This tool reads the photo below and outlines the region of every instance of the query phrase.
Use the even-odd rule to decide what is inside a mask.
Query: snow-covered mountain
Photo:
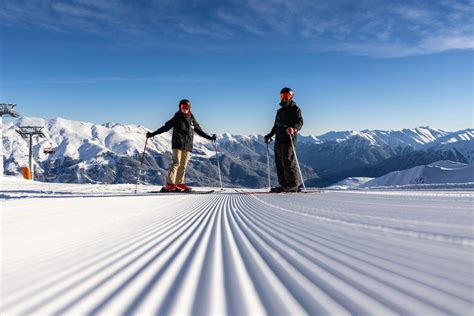
[[[421,165],[426,165],[441,160],[450,160],[463,163],[474,163],[474,129],[467,129],[455,132],[450,132],[424,127],[405,129],[401,131],[363,131],[331,132],[318,137],[321,143],[304,143],[299,146],[300,161],[312,167],[318,174],[319,179],[309,179],[307,184],[315,186],[325,186],[330,185],[349,177],[379,177],[393,171],[406,169]]]
[[[58,118],[52,119],[48,121],[40,118],[23,117],[13,122],[4,125],[5,172],[11,174],[18,172],[18,166],[28,165],[28,143],[16,131],[19,126],[43,126],[44,138],[35,138],[34,145],[35,171],[39,179],[46,179],[65,182],[134,182],[138,171],[138,161],[145,144],[145,134],[148,129],[142,126],[132,125],[123,125],[115,123],[97,124],[87,123]],[[171,147],[171,133],[166,133],[149,140],[147,147],[148,156],[162,156],[168,153]],[[204,139],[199,139],[195,145],[194,159],[213,157],[214,151],[211,143]],[[155,169],[155,176],[162,176],[164,169],[149,160],[145,169]],[[44,153],[47,148],[55,148],[55,153],[50,154]],[[150,181],[145,177],[144,181]]]
[[[463,158],[465,158],[466,162],[473,163],[474,161],[474,129],[470,129],[466,130],[463,130],[448,134],[435,140],[432,144],[426,144],[431,150],[440,151],[446,154],[449,154]]]
[[[411,147],[414,149],[419,149],[426,145],[435,141],[440,138],[452,134],[448,132],[436,129],[432,129],[429,127],[420,127],[412,129],[404,129],[400,131],[395,131],[391,130],[387,131],[379,130],[371,130],[355,131],[329,132],[318,137],[322,141],[330,141],[341,142],[353,139],[359,139],[359,141],[366,141],[371,145],[384,147],[386,146],[392,148],[400,148]]]
[[[35,156],[41,160],[49,160],[62,159],[66,157],[83,161],[87,161],[109,153],[113,153],[120,156],[133,156],[143,150],[145,141],[144,134],[149,130],[142,126],[132,125],[123,125],[116,123],[94,124],[56,118],[48,121],[40,118],[23,117],[13,122],[4,125],[5,137],[9,140],[12,147],[8,147],[9,142],[5,144],[6,153],[11,153],[17,161],[22,161],[23,154],[27,154],[28,147],[24,147],[28,143],[16,133],[17,126],[44,126],[43,131],[46,137],[37,139],[35,143]],[[148,146],[150,150],[162,153],[168,151],[171,143],[171,136],[168,132],[152,139]],[[207,147],[211,148],[209,141],[204,140],[196,143],[197,154],[209,156],[213,153]],[[57,152],[49,155],[44,153],[44,148],[55,147]]]
[[[87,123],[58,118],[47,120],[39,118],[24,117],[4,125],[4,136],[3,140],[5,160],[4,165],[6,174],[18,174],[20,166],[28,165],[28,142],[16,132],[19,126],[43,126],[44,138],[34,138],[34,159],[35,179],[45,181],[91,183],[97,182],[114,183],[135,183],[138,172],[140,159],[145,143],[145,133],[149,130],[142,126],[112,123],[98,124]],[[228,186],[263,187],[267,182],[266,151],[261,134],[248,136],[224,134],[219,136],[218,149],[224,184]],[[218,186],[218,177],[216,155],[213,143],[196,135],[187,178],[190,184]],[[149,140],[145,157],[144,170],[142,181],[146,183],[161,184],[165,181],[168,167],[171,161],[171,132],[155,136]],[[302,165],[304,174],[310,177],[316,177],[315,173],[308,167]],[[50,148],[55,148],[55,153],[49,154],[44,151]],[[276,182],[276,175],[272,173],[272,179]]]
[[[46,137],[34,140],[34,155],[36,178],[43,181],[74,182],[135,183],[141,154],[143,150],[147,128],[136,125],[124,125],[116,123],[94,124],[58,118],[47,120],[39,118],[24,117],[4,125],[4,167],[7,174],[18,174],[20,166],[28,164],[28,144],[15,130],[20,126],[30,125],[43,126]],[[321,136],[299,136],[297,147],[303,174],[309,185],[320,186],[329,185],[348,177],[378,177],[392,171],[430,163],[444,159],[467,163],[474,162],[474,129],[467,129],[453,133],[425,127],[398,131],[352,131],[327,133]],[[263,187],[267,184],[266,149],[262,135],[241,135],[223,134],[218,136],[219,158],[222,170],[223,181],[226,186]],[[187,174],[188,183],[212,186],[218,185],[217,164],[214,147],[211,142],[196,135],[194,148]],[[149,140],[147,153],[145,157],[143,183],[163,184],[171,158],[171,133],[164,133]],[[270,146],[272,181],[276,183],[273,159],[273,146]],[[50,147],[56,149],[55,153],[49,154],[44,151]]]
[[[469,183],[474,183],[474,164],[466,164],[444,160],[427,165],[419,166],[405,170],[395,171],[383,176],[366,182],[358,186],[361,188],[393,186],[415,184],[446,184]]]

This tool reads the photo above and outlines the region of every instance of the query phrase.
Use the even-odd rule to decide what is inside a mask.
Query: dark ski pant
[[[291,143],[281,143],[275,142],[274,148],[275,154],[275,158],[278,180],[280,186],[290,188],[296,188],[298,185],[298,177],[296,161],[294,153],[292,148]]]

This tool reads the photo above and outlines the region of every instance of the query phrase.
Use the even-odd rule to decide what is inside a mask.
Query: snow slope
[[[413,184],[437,184],[460,183],[474,183],[474,164],[466,164],[449,161],[440,161],[427,165],[418,166],[407,170],[395,171],[381,177],[369,181],[360,185],[361,188],[402,185]]]
[[[356,188],[365,183],[369,181],[374,179],[375,178],[363,177],[351,177],[344,179],[333,185],[328,188],[333,189],[349,189]]]
[[[243,194],[230,190],[208,195],[132,195],[130,187],[82,185],[60,187],[11,179],[2,182],[3,206],[1,212],[2,254],[0,313],[5,314],[66,314],[141,315],[183,313],[201,315],[214,313],[287,315],[316,314],[374,314],[378,315],[401,314],[435,315],[440,314],[473,314],[473,192],[428,191],[424,192],[329,192],[306,194]]]

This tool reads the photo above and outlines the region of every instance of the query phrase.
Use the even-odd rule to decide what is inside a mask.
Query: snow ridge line
[[[428,274],[416,269],[405,267],[399,263],[392,263],[392,259],[386,260],[373,255],[361,255],[365,250],[351,248],[343,243],[334,243],[333,238],[325,236],[314,239],[308,236],[319,235],[313,231],[309,233],[304,231],[302,225],[293,225],[278,216],[275,220],[274,213],[253,205],[249,209],[247,221],[254,223],[267,233],[269,242],[282,243],[281,251],[286,253],[285,258],[296,257],[295,264],[300,266],[304,269],[308,269],[318,263],[312,270],[317,271],[322,267],[338,277],[326,283],[330,287],[324,291],[328,293],[337,293],[337,297],[344,293],[350,293],[350,287],[335,291],[330,289],[334,284],[338,284],[338,278],[342,281],[353,279],[349,284],[356,284],[359,291],[363,289],[363,277],[357,274],[364,273],[369,289],[375,285],[379,288],[375,291],[369,290],[371,299],[377,297],[382,293],[390,292],[389,298],[402,295],[392,291],[407,293],[390,304],[383,296],[379,299],[387,306],[393,305],[394,310],[399,314],[406,314],[405,304],[399,304],[400,301],[406,302],[414,298],[418,299],[414,303],[418,310],[429,308],[426,312],[433,312],[432,307],[445,313],[453,313],[460,305],[468,309],[473,300],[469,295],[472,285],[465,285],[455,281],[440,277],[436,273]],[[349,269],[356,273],[357,277],[344,276],[344,271]],[[421,306],[419,301],[426,301],[427,306]],[[316,283],[321,287],[324,283],[319,279]],[[323,277],[324,273],[319,271],[316,275]],[[365,299],[363,306],[369,306]],[[360,310],[354,313],[368,313]],[[298,253],[302,254],[304,258],[298,257]],[[445,305],[450,306],[451,310],[446,309]],[[358,309],[350,308],[353,313]],[[353,293],[349,298],[354,299]],[[438,304],[445,301],[444,305]],[[278,246],[272,248],[278,250]],[[304,257],[308,259],[305,263]],[[334,269],[338,266],[342,268]],[[356,303],[361,301],[356,299]]]
[[[88,282],[96,282],[95,279],[102,278],[95,287],[89,284],[89,293],[83,293],[82,300],[96,290],[102,285],[112,280],[112,276],[126,269],[132,263],[138,260],[150,250],[159,245],[160,241],[167,240],[178,233],[186,230],[190,223],[196,220],[197,216],[201,216],[200,212],[196,213],[194,212],[202,210],[208,201],[202,198],[202,203],[197,204],[186,213],[192,215],[188,217],[182,216],[176,218],[172,218],[168,225],[157,229],[141,243],[135,246],[136,242],[131,243],[129,247],[121,249],[116,255],[111,257],[98,267],[92,265],[92,271],[84,270],[82,274],[74,275],[70,279],[66,279],[66,284],[60,283],[56,286],[38,295],[34,296],[29,308],[23,310],[20,314],[28,314],[40,308],[43,308],[52,303],[58,298],[66,296],[72,296],[76,303],[81,302],[77,296],[70,295],[70,291],[77,290],[84,286]],[[140,237],[137,241],[141,241]],[[168,245],[172,243],[168,241]],[[137,251],[140,254],[136,255]],[[127,259],[131,261],[124,261]]]
[[[269,264],[267,257],[262,255],[251,236],[238,224],[237,218],[240,217],[240,212],[246,211],[241,204],[234,200],[233,208],[229,211],[227,211],[228,215],[230,228],[237,241],[237,246],[245,265],[254,267],[254,269],[249,269],[248,273],[263,305],[267,308],[267,313],[273,315],[278,314],[302,314],[306,312],[295,297],[292,289],[287,289],[285,280],[280,279],[273,269],[274,265],[270,262]]]
[[[351,313],[345,308],[338,301],[333,299],[316,283],[307,278],[290,263],[289,263],[285,257],[278,253],[274,245],[270,244],[263,238],[260,230],[253,226],[245,220],[246,215],[249,210],[244,203],[245,199],[238,197],[238,201],[244,211],[240,212],[235,212],[233,218],[235,225],[244,235],[253,248],[258,252],[259,256],[264,262],[267,270],[266,274],[276,276],[280,284],[290,292],[289,295],[304,308],[305,312],[311,314],[325,314],[332,313],[340,315],[348,315]],[[284,304],[283,298],[281,303]]]
[[[474,232],[469,208],[471,204],[462,202],[463,209],[456,209],[455,215],[459,218],[465,219],[457,222],[464,225],[453,223],[453,217],[446,214],[453,214],[454,209],[451,209],[449,213],[439,209],[433,212],[425,210],[415,212],[409,207],[404,208],[404,217],[410,214],[410,218],[398,218],[387,212],[383,212],[384,207],[380,208],[376,208],[372,206],[360,207],[342,207],[339,205],[334,205],[333,201],[318,196],[314,204],[312,199],[291,197],[293,198],[282,199],[275,196],[266,196],[265,200],[270,203],[277,204],[281,207],[312,214],[338,218],[343,220],[360,222],[364,222],[391,227],[417,227],[417,231],[425,231],[435,234],[439,232],[443,233],[447,231],[455,231],[457,235],[468,238],[474,235]],[[433,214],[428,219],[426,215],[428,212]],[[321,207],[315,207],[312,205],[321,205]],[[434,218],[437,222],[433,222]]]
[[[127,251],[124,255],[120,255],[122,252],[127,250],[139,242],[144,241],[143,246],[154,238],[160,231],[163,235],[168,231],[169,227],[173,227],[174,224],[178,223],[181,218],[185,218],[195,210],[189,209],[178,213],[176,216],[168,218],[160,218],[140,228],[140,233],[135,234],[125,245],[105,245],[101,248],[105,250],[98,256],[94,254],[77,266],[75,264],[72,269],[63,271],[58,271],[56,267],[52,268],[50,272],[46,271],[48,277],[45,283],[41,283],[33,287],[29,287],[18,293],[14,292],[8,293],[8,296],[3,298],[2,307],[7,308],[29,297],[33,297],[35,293],[42,292],[74,276],[78,277],[81,273],[90,267],[96,268],[83,278],[87,278],[99,272],[104,268],[108,266],[115,261],[125,256],[133,251]],[[208,201],[201,201],[195,208],[199,208],[205,205]],[[163,205],[176,204],[172,199]],[[103,264],[96,267],[95,265],[100,263],[105,260]],[[64,292],[64,290],[59,290],[58,294]],[[166,227],[162,232],[160,227]]]
[[[386,306],[382,306],[377,300],[376,295],[371,293],[372,297],[368,297],[362,287],[361,292],[361,285],[354,286],[345,278],[331,271],[329,265],[325,266],[320,259],[315,262],[314,258],[308,260],[309,257],[303,252],[302,245],[298,242],[291,242],[289,238],[279,238],[278,235],[282,230],[275,230],[275,225],[270,225],[268,230],[260,228],[255,230],[262,236],[262,242],[267,242],[277,251],[278,255],[289,263],[295,266],[301,274],[319,287],[330,296],[330,300],[353,313],[367,314],[370,309],[374,314],[376,310],[385,314],[393,314],[395,310],[399,313],[406,310],[396,306],[391,306],[390,302],[382,301]],[[249,221],[253,213],[257,214],[261,213],[261,209],[254,206],[247,218]],[[290,229],[290,233],[286,237],[296,232],[302,226],[298,225],[296,229]],[[271,216],[267,216],[264,220],[271,220]],[[254,223],[258,223],[262,220],[255,220]],[[366,298],[360,301],[357,299]],[[331,265],[335,264],[334,260]],[[309,252],[314,254],[314,251]]]
[[[364,201],[344,200],[339,201],[342,203],[350,203],[364,205],[383,206],[387,206],[391,205],[390,203],[394,201],[399,201],[401,195],[394,195],[393,194],[394,198],[387,197],[390,195],[381,195],[383,194],[374,195],[354,191],[352,192],[330,192],[329,194],[342,194],[346,195],[357,194],[365,194]],[[441,202],[452,202],[452,200],[443,200],[437,197],[427,196],[432,198],[430,199],[426,199],[425,196],[419,196],[418,194],[417,198],[408,198],[403,195],[403,201],[419,201],[417,202],[423,201],[423,202],[427,201],[434,202],[432,201]],[[375,200],[387,200],[391,202],[389,203],[375,203],[367,202],[368,199]],[[400,206],[406,207],[408,206],[414,208],[424,208],[420,205],[406,204],[405,205],[397,204]],[[466,198],[470,199],[474,198],[474,194],[470,195],[471,196],[449,195],[452,197]],[[453,209],[453,205],[448,208],[446,207],[441,207],[439,208]],[[321,198],[321,200],[330,201],[332,200]]]
[[[474,239],[447,235],[413,231],[411,230],[396,228],[380,225],[376,225],[345,220],[330,217],[299,212],[273,205],[261,199],[254,195],[250,195],[255,199],[265,205],[282,211],[323,221],[355,227],[390,233],[404,236],[424,239],[432,241],[443,242],[461,246],[472,247],[474,246]],[[327,211],[322,209],[320,210]]]
[[[369,261],[373,261],[377,258],[384,259],[386,262],[395,263],[399,266],[404,265],[413,269],[426,273],[426,271],[416,267],[417,265],[425,268],[427,264],[433,267],[434,275],[439,275],[439,271],[445,271],[449,266],[444,263],[443,257],[439,256],[439,248],[433,251],[427,247],[419,249],[418,245],[414,246],[411,242],[407,242],[399,241],[393,242],[386,240],[383,245],[375,244],[369,244],[357,241],[363,236],[349,236],[344,232],[340,233],[336,230],[320,227],[317,231],[306,228],[300,224],[291,223],[288,218],[274,218],[274,214],[266,210],[260,210],[254,213],[260,221],[272,223],[278,226],[272,228],[276,230],[281,229],[281,234],[290,236],[285,230],[289,230],[303,241],[307,240],[311,244],[316,242],[317,244],[329,242],[327,245],[332,247],[339,246],[348,247],[345,245],[352,244],[351,249],[356,251],[356,254],[364,253],[372,257]],[[456,261],[457,270],[466,273],[472,270],[471,262]],[[402,249],[404,253],[409,253],[416,252],[420,254],[419,258],[404,255],[391,249],[396,247]],[[458,288],[462,285],[467,286],[464,279],[459,279],[456,285]],[[359,235],[366,235],[365,231],[353,231]],[[435,258],[435,260],[424,260],[425,257]],[[371,234],[370,238],[374,235]]]
[[[200,225],[204,221],[209,218],[209,211],[201,205],[193,208],[194,212],[189,218],[186,218],[180,223],[178,228],[171,228],[171,232],[155,242],[149,247],[143,250],[130,261],[123,265],[115,272],[110,274],[93,288],[89,290],[91,294],[108,283],[109,292],[106,296],[96,300],[93,306],[87,304],[79,310],[83,310],[85,314],[97,314],[112,303],[119,303],[124,302],[128,311],[139,306],[141,301],[145,298],[144,294],[149,286],[139,286],[140,292],[132,301],[124,298],[129,297],[125,292],[134,291],[131,286],[135,282],[139,279],[143,279],[151,284],[154,283],[160,272],[150,276],[154,264],[165,261],[160,271],[170,266],[166,264],[175,258],[179,250]],[[58,312],[62,312],[73,307],[70,305],[61,308]],[[125,311],[121,311],[120,314],[129,314]],[[112,305],[112,310],[117,307]],[[119,272],[121,276],[117,278]]]
[[[143,314],[159,314],[159,310],[167,310],[173,308],[174,298],[181,279],[188,269],[190,264],[196,253],[198,245],[204,237],[209,226],[215,216],[213,210],[220,199],[214,199],[207,209],[202,209],[200,217],[195,223],[180,236],[176,236],[176,238],[169,248],[164,251],[162,255],[157,254],[145,263],[141,269],[149,267],[154,272],[144,282],[137,294],[133,295],[133,299],[127,305],[119,314],[130,315],[138,313]],[[94,308],[87,314],[97,314],[100,310]],[[155,271],[151,264],[156,262],[160,263]]]
[[[342,211],[335,209],[330,209],[316,208],[312,206],[298,205],[298,209],[303,209],[319,211],[323,211],[326,213],[328,213],[364,219],[363,218],[382,221],[387,222],[400,223],[412,225],[435,227],[436,228],[448,228],[452,229],[461,230],[472,231],[472,227],[465,225],[451,224],[432,222],[423,221],[417,220],[401,219],[365,214],[353,213]],[[329,200],[318,197],[318,201],[331,201]],[[285,201],[285,203],[292,205],[291,202],[293,201]],[[367,205],[363,203],[359,204]]]

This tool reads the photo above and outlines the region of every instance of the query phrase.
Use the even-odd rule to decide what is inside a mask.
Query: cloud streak
[[[60,78],[54,78],[41,80],[15,81],[10,81],[13,83],[17,82],[29,84],[52,84],[67,85],[100,84],[111,84],[123,82],[147,82],[169,84],[184,84],[182,83],[192,84],[213,83],[229,81],[229,79],[219,78],[199,78],[186,76],[166,77],[104,77]]]
[[[334,1],[300,0],[289,1],[277,0],[216,1],[196,2],[167,0],[138,2],[119,0],[79,0],[59,1],[17,0],[5,2],[4,9],[0,14],[0,23],[11,28],[41,28],[61,32],[83,32],[101,36],[111,41],[129,42],[142,47],[159,46],[163,41],[170,45],[182,46],[184,42],[197,46],[233,49],[244,43],[255,49],[263,45],[267,50],[281,45],[281,41],[307,51],[339,51],[352,54],[380,57],[399,57],[435,53],[456,49],[474,49],[473,22],[473,2],[469,0],[447,1],[400,1],[395,3],[391,1],[352,1],[344,0]]]

